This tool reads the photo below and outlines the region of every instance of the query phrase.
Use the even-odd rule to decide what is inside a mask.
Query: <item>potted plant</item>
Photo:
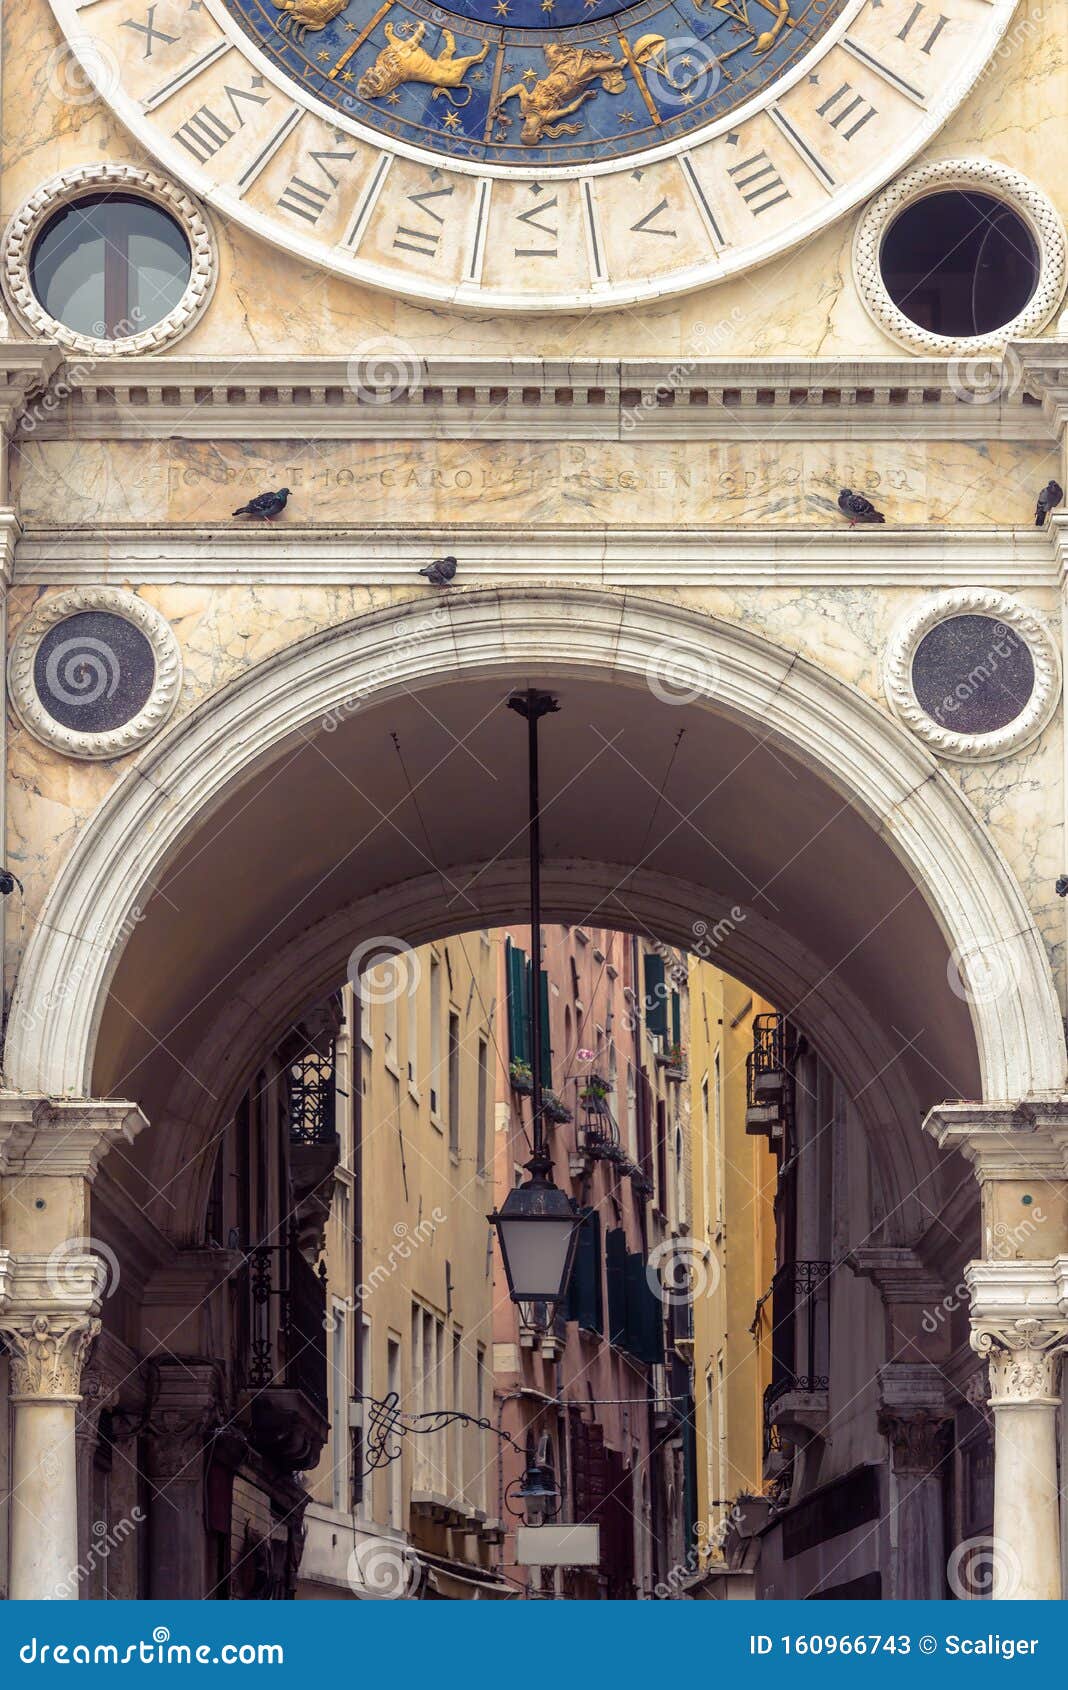
[[[548,1090],[543,1090],[543,1106],[546,1119],[556,1123],[567,1123],[573,1119],[572,1111],[555,1092]]]
[[[581,1102],[589,1107],[598,1107],[609,1097],[609,1088],[605,1081],[596,1075],[589,1075],[582,1084],[580,1091]]]
[[[529,1063],[516,1059],[511,1061],[509,1070],[510,1082],[512,1090],[522,1095],[531,1095],[533,1090],[532,1072]]]
[[[732,1505],[730,1515],[730,1523],[742,1539],[754,1536],[766,1523],[771,1505],[770,1498],[759,1494],[744,1490],[739,1492]]]

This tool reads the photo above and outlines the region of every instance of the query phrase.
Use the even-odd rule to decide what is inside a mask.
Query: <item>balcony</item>
[[[785,1017],[774,1012],[755,1016],[753,1025],[754,1043],[746,1061],[747,1091],[746,1130],[748,1134],[767,1136],[771,1143],[784,1140],[790,1100],[789,1033]]]
[[[314,1467],[329,1434],[325,1321],[326,1285],[324,1272],[314,1270],[298,1250],[295,1223],[284,1246],[258,1246],[251,1251],[239,1280],[244,1386],[239,1399],[241,1414],[255,1449],[285,1472],[307,1471]]]
[[[765,1453],[805,1443],[825,1430],[828,1415],[829,1283],[831,1265],[828,1261],[798,1260],[781,1267],[772,1282],[772,1378],[764,1397]]]

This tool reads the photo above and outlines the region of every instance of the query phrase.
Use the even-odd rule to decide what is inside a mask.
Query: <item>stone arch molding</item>
[[[971,1004],[985,1099],[1002,1100],[1062,1091],[1065,1078],[1064,1035],[1048,958],[1021,889],[968,803],[925,748],[882,710],[814,665],[739,626],[654,601],[581,589],[517,589],[468,592],[431,607],[423,600],[369,614],[287,648],[215,694],[146,749],[87,825],[48,895],[19,972],[9,1024],[4,1080],[13,1090],[57,1097],[90,1095],[96,1037],[124,933],[173,852],[273,752],[353,711],[426,686],[503,673],[520,663],[558,675],[657,688],[683,668],[692,700],[759,729],[853,803],[894,851],[939,921],[950,950],[961,956],[981,950],[997,935],[1017,988]]]

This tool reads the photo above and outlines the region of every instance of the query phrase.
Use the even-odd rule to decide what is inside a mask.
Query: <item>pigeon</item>
[[[1037,497],[1035,515],[1035,527],[1042,528],[1046,519],[1053,509],[1064,500],[1064,490],[1055,479],[1051,479]]]
[[[854,527],[858,523],[884,523],[885,517],[866,498],[848,488],[840,490],[837,502],[839,510],[850,519],[850,527]]]
[[[456,575],[457,567],[457,559],[451,555],[436,560],[420,569],[419,573],[427,579],[430,584],[441,587],[450,584]]]
[[[269,491],[256,496],[245,505],[233,512],[234,517],[245,515],[260,519],[271,519],[277,516],[285,509],[290,491],[287,487],[275,491]]]

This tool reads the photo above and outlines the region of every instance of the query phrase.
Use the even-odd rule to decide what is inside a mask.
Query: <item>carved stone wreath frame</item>
[[[895,628],[884,657],[884,689],[889,703],[899,720],[943,758],[972,762],[994,761],[1035,739],[1049,721],[1060,695],[1061,671],[1057,647],[1041,619],[1021,603],[998,590],[977,588],[947,591],[924,601]],[[959,733],[932,718],[917,700],[912,678],[913,658],[923,638],[936,626],[959,615],[978,615],[988,617],[1026,642],[1034,666],[1034,690],[1020,714],[1002,728],[983,734]]]
[[[98,760],[115,758],[130,753],[158,732],[173,713],[181,690],[183,667],[179,644],[169,624],[159,611],[135,595],[117,588],[84,586],[45,598],[20,627],[8,663],[9,696],[20,721],[37,740],[73,758]],[[140,711],[120,727],[97,733],[69,729],[50,715],[37,692],[33,670],[38,649],[49,628],[71,616],[86,611],[108,612],[135,626],[151,645],[155,663],[155,674],[150,694]]]
[[[862,301],[877,326],[896,341],[914,351],[935,355],[972,356],[1001,352],[1010,339],[1035,336],[1053,316],[1064,293],[1066,278],[1066,241],[1062,222],[1052,202],[1027,178],[1007,166],[980,158],[939,160],[905,172],[874,198],[857,226],[853,246],[853,272]],[[881,251],[888,228],[904,209],[931,193],[973,188],[1010,206],[1026,224],[1037,246],[1039,273],[1034,294],[1016,317],[991,334],[969,337],[948,337],[928,331],[911,321],[891,298],[881,275]],[[962,374],[965,385],[970,385],[967,370]]]
[[[161,350],[190,329],[211,300],[219,271],[215,238],[203,210],[177,184],[155,170],[120,164],[100,164],[73,168],[44,182],[12,217],[4,236],[0,266],[6,298],[26,330],[93,357],[140,354]],[[189,243],[191,260],[190,278],[178,304],[163,318],[140,332],[113,339],[82,334],[57,321],[44,308],[33,291],[30,274],[34,246],[43,227],[56,212],[84,197],[109,190],[124,192],[150,200],[178,220]]]

